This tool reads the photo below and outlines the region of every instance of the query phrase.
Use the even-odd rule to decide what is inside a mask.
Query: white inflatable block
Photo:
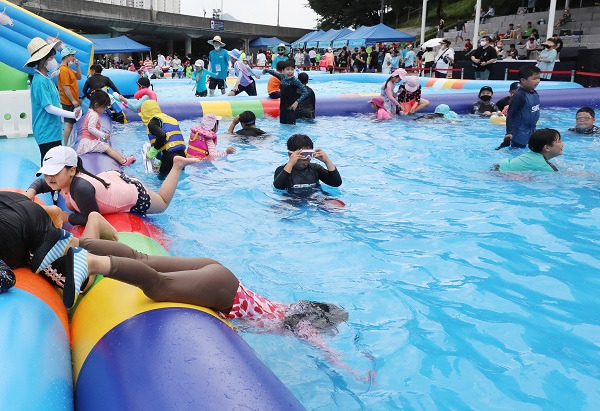
[[[32,134],[32,113],[30,95],[30,90],[18,90],[16,91],[0,91],[0,136],[4,136],[8,138],[21,138],[26,137]]]

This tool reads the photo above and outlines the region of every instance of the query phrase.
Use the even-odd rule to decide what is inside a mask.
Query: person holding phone
[[[321,181],[326,184],[335,187],[339,187],[342,183],[342,179],[336,167],[322,149],[315,149],[312,140],[307,135],[301,134],[294,134],[287,140],[287,146],[289,159],[287,164],[278,167],[275,172],[273,185],[278,189],[292,189],[319,188]],[[326,168],[319,164],[311,162],[312,157],[324,163]]]

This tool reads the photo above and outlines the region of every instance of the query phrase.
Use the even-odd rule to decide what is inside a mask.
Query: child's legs
[[[168,207],[176,190],[182,170],[185,165],[200,161],[200,159],[194,158],[185,158],[185,151],[177,151],[176,154],[171,157],[172,166],[169,172],[161,186],[158,193],[146,189],[150,199],[150,206],[146,212],[150,214],[161,213]]]
[[[106,151],[106,154],[110,156],[110,157],[114,159],[121,164],[124,164],[126,161],[125,157],[122,155],[117,151],[111,147],[109,146]]]
[[[90,254],[88,259],[90,271],[139,287],[150,298],[156,301],[166,301],[193,304],[210,308],[227,313],[231,308],[240,281],[226,268],[219,264],[209,264],[199,268],[195,267],[194,263],[195,259],[185,259],[174,257],[163,257],[170,271],[165,273],[159,272],[142,261],[124,257],[111,256],[103,257]],[[185,260],[189,260],[193,264],[189,264]],[[188,264],[193,268],[187,269]]]
[[[427,100],[422,98],[421,99],[419,104],[414,111],[415,112],[417,112],[427,107],[431,103]]]

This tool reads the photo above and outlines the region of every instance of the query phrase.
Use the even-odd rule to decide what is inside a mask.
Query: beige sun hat
[[[214,43],[217,42],[222,46],[222,47],[226,45],[223,41],[222,43],[221,37],[217,35],[215,36],[214,36],[212,40],[208,40],[207,42],[212,45],[214,46]]]
[[[38,61],[45,57],[50,51],[58,42],[53,42],[49,43],[39,37],[34,37],[29,43],[27,47],[30,57],[24,65],[24,66],[32,62]]]

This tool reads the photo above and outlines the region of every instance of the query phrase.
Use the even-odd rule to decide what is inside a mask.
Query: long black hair
[[[76,170],[78,173],[82,173],[95,179],[101,183],[107,190],[110,185],[111,184],[107,182],[101,178],[88,171],[83,167],[81,158],[79,156],[77,162]]]

